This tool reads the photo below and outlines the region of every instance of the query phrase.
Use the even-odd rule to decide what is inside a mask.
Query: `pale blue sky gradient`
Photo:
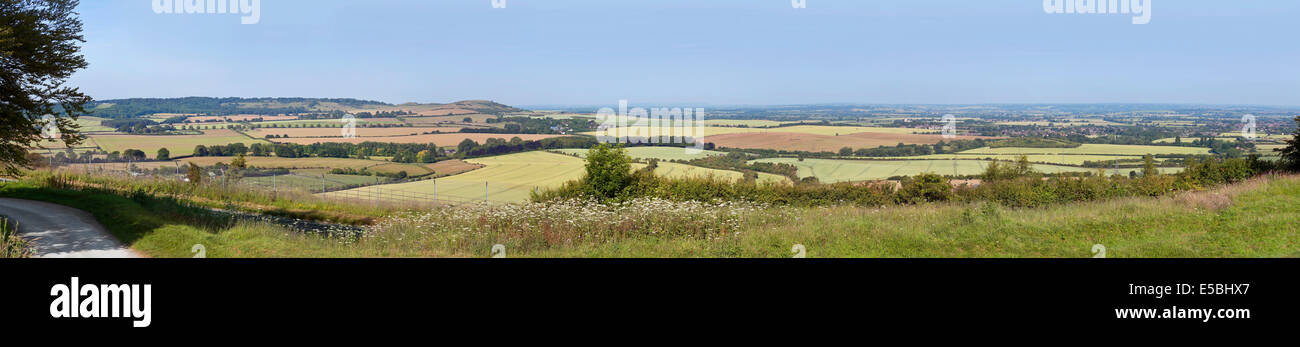
[[[1151,25],[1132,25],[1128,15],[1048,15],[1037,0],[808,0],[808,9],[793,9],[788,0],[509,0],[506,9],[493,9],[490,0],[263,0],[260,25],[240,25],[238,15],[156,15],[149,0],[88,0],[80,5],[87,39],[84,51],[91,65],[72,80],[96,99],[199,96],[349,97],[399,103],[488,99],[515,105],[560,104],[615,104],[620,98],[639,103],[697,104],[916,103],[1166,103],[1300,105],[1299,0],[1154,0]]]

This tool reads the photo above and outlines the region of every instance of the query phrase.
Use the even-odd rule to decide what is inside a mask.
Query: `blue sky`
[[[1300,48],[1294,34],[1300,31],[1300,0],[1153,0],[1151,24],[1134,26],[1129,15],[1046,14],[1041,0],[807,0],[807,9],[793,9],[790,0],[508,0],[506,9],[493,8],[490,0],[263,0],[260,24],[242,26],[238,15],[155,15],[150,0],[89,0],[80,6],[87,42],[83,48],[91,67],[75,75],[72,82],[96,98],[209,96],[346,97],[395,102],[447,102],[466,99],[488,99],[513,105],[614,104],[621,98],[635,102],[707,105],[839,103],[1166,103],[1300,105]]]

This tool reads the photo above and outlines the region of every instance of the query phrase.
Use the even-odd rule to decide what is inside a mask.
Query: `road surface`
[[[19,235],[30,240],[36,249],[36,256],[43,258],[138,258],[140,255],[126,247],[114,237],[87,212],[60,205],[42,202],[4,198],[0,198],[0,214],[17,223]]]

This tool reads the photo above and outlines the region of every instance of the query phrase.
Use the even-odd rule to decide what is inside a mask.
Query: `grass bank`
[[[18,236],[16,224],[12,223],[4,217],[0,216],[0,258],[26,258],[32,256],[32,248],[29,241]]]
[[[1123,198],[1029,208],[1009,208],[989,203],[958,203],[881,207],[775,207],[742,203],[713,203],[638,200],[607,206],[571,201],[531,205],[470,206],[404,213],[383,218],[359,239],[336,239],[291,231],[269,223],[213,221],[195,208],[167,197],[129,197],[92,189],[69,191],[22,183],[0,184],[0,196],[55,202],[88,211],[132,248],[154,257],[189,257],[192,244],[204,244],[209,257],[488,257],[493,244],[505,244],[509,257],[790,257],[793,244],[805,245],[808,257],[1090,257],[1093,244],[1104,244],[1110,257],[1300,257],[1300,176],[1268,176],[1211,190],[1180,193],[1164,197]]]

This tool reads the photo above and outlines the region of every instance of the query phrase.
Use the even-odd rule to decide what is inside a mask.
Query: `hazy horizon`
[[[1274,1],[1234,2],[1231,7],[1212,0],[1154,1],[1150,24],[1133,25],[1129,15],[1046,14],[1040,1],[903,1],[808,0],[808,8],[794,9],[788,0],[651,1],[509,0],[507,8],[493,8],[490,0],[360,2],[339,0],[262,2],[259,24],[241,25],[238,15],[154,14],[149,1],[83,2],[79,8],[88,41],[83,48],[91,67],[74,75],[72,83],[98,100],[197,96],[354,98],[392,103],[439,103],[478,99],[518,106],[572,106],[611,105],[624,98],[635,104],[754,106],[847,104],[858,105],[949,105],[1154,104],[1286,107],[1300,105],[1300,51],[1287,35],[1300,27],[1288,14],[1300,12],[1300,2]]]

